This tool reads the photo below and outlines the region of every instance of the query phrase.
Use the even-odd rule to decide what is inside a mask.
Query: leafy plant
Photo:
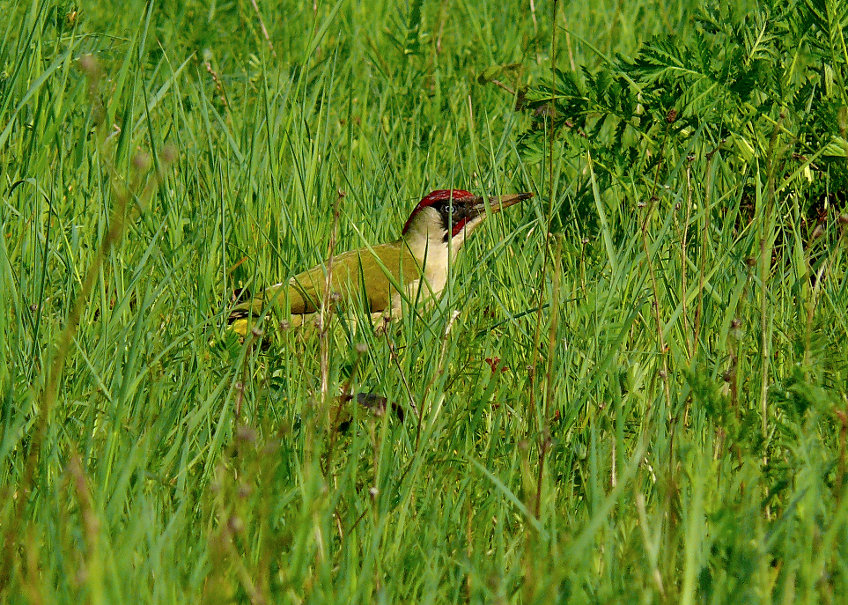
[[[739,15],[731,5],[708,6],[699,11],[693,36],[658,36],[644,43],[636,56],[605,60],[601,67],[573,72],[560,71],[525,92],[525,107],[534,114],[533,124],[522,141],[527,159],[540,160],[547,130],[553,128],[560,140],[555,151],[558,157],[575,158],[589,154],[598,166],[597,176],[601,189],[616,185],[645,201],[655,194],[656,187],[680,176],[673,168],[682,159],[668,150],[681,149],[698,158],[720,152],[730,168],[744,175],[754,165],[763,167],[778,195],[799,194],[805,209],[818,204],[829,194],[841,195],[848,185],[848,139],[848,100],[843,83],[848,73],[848,55],[840,50],[848,15],[843,2],[761,3],[756,10]],[[639,174],[655,174],[653,179],[636,179]]]

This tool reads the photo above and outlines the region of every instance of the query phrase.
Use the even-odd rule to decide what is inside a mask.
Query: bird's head
[[[407,242],[421,242],[431,246],[444,245],[451,241],[451,247],[455,253],[464,242],[467,236],[483,222],[486,217],[518,202],[532,197],[532,193],[513,194],[490,198],[488,208],[483,197],[476,196],[465,190],[447,189],[432,191],[418,203],[404,225],[402,236]]]

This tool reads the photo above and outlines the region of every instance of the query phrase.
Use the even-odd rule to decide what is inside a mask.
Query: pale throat
[[[467,237],[482,222],[483,216],[473,218],[454,236],[445,240],[446,231],[437,212],[429,209],[423,209],[421,215],[409,227],[403,238],[410,251],[421,264],[427,280],[435,291],[440,291],[445,285],[449,265],[453,264],[459,251],[463,246]]]

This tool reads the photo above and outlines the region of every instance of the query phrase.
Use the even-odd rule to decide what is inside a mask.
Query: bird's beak
[[[533,193],[519,193],[493,197],[489,197],[488,210],[493,214],[519,202],[533,197]],[[477,215],[484,214],[487,210],[487,206],[485,198],[480,197],[475,202],[473,208]]]

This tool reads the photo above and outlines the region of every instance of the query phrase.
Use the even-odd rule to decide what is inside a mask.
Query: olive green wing
[[[419,264],[402,240],[348,252],[333,257],[330,293],[342,303],[364,301],[371,313],[384,311],[390,307],[398,286],[402,288],[407,284],[420,278],[421,272]],[[327,264],[320,264],[295,276],[289,282],[270,287],[254,298],[233,308],[230,317],[230,323],[252,316],[258,316],[270,307],[295,315],[313,313],[319,310],[325,287]]]
[[[390,307],[398,286],[402,288],[409,282],[419,279],[421,271],[417,261],[403,242],[394,242],[387,244],[344,253],[333,258],[330,293],[344,305],[360,302],[373,313],[382,312]],[[319,265],[292,278],[288,286],[291,314],[313,313],[319,309],[325,286],[327,265]]]

